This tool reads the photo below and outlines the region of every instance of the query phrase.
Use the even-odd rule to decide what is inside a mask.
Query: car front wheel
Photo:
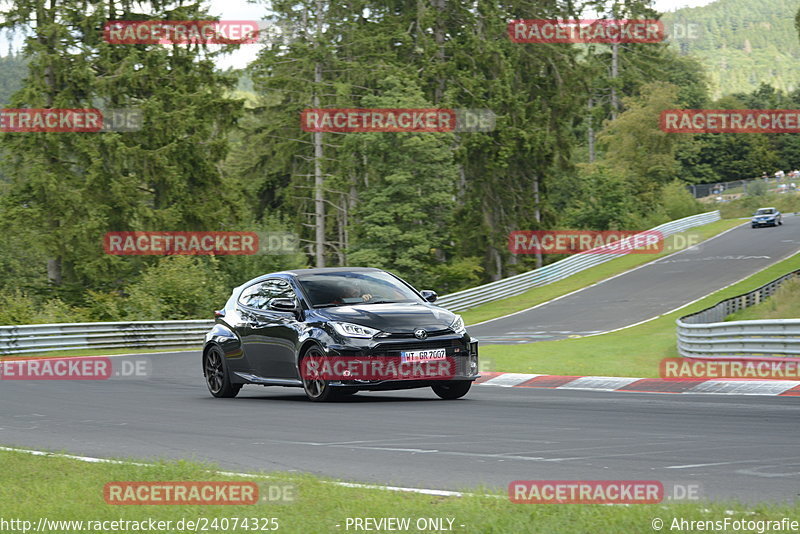
[[[243,384],[232,384],[230,378],[222,350],[219,347],[213,346],[204,353],[203,362],[203,368],[207,386],[210,392],[214,397],[223,398],[232,398],[237,396]]]
[[[320,378],[319,373],[311,374],[304,372],[302,378],[303,388],[308,399],[313,402],[323,402],[331,400],[337,397],[335,389],[329,385],[329,382]],[[315,345],[306,350],[302,358],[315,358],[321,361],[326,357],[321,347]],[[303,364],[301,359],[301,369]]]
[[[432,386],[434,393],[442,399],[451,400],[460,398],[467,394],[470,389],[472,382],[468,380],[464,381],[450,381],[435,385]]]

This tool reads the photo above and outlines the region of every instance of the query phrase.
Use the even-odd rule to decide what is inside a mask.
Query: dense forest
[[[747,178],[800,165],[800,144],[789,134],[673,134],[659,130],[660,111],[677,108],[800,108],[800,93],[762,84],[754,90],[712,99],[708,81],[715,72],[667,44],[519,44],[508,39],[507,21],[519,18],[579,17],[572,2],[478,0],[473,3],[364,0],[345,4],[324,0],[274,0],[269,18],[278,31],[244,72],[219,71],[213,59],[236,45],[212,49],[197,45],[121,45],[104,42],[101,30],[104,20],[208,20],[204,2],[97,2],[21,0],[2,13],[2,27],[29,32],[24,54],[28,74],[6,82],[5,106],[16,108],[134,107],[143,110],[144,128],[134,132],[0,134],[0,270],[0,324],[84,320],[199,318],[221,305],[232,287],[256,275],[278,269],[308,266],[365,265],[390,269],[415,285],[433,288],[443,294],[534,268],[559,258],[510,255],[506,239],[510,231],[563,228],[637,230],[703,211],[685,185]],[[114,256],[103,253],[102,240],[107,231],[292,231],[300,237],[301,249],[293,254],[240,256]],[[412,108],[491,109],[497,124],[490,132],[312,133],[300,129],[300,114],[306,108]],[[596,3],[613,18],[658,18],[645,0]],[[21,69],[18,56],[2,63]]]
[[[750,92],[756,89],[763,83],[784,91],[792,91],[800,86],[800,71],[796,68],[800,57],[800,45],[794,25],[794,18],[798,7],[796,2],[789,0],[759,0],[756,4],[751,0],[718,0],[705,6],[680,9],[663,17],[665,27],[675,29],[671,45],[683,54],[690,54],[700,60],[708,74],[711,97],[717,98],[727,94]],[[689,29],[693,30],[693,35],[687,35]]]

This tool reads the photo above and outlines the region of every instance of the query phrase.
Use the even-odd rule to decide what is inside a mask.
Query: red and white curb
[[[671,380],[655,378],[606,377],[598,376],[569,376],[489,372],[482,372],[480,378],[474,382],[479,385],[486,386],[536,388],[576,390],[616,391],[646,393],[684,393],[741,395],[800,396],[800,381],[784,380],[728,379],[679,379]]]

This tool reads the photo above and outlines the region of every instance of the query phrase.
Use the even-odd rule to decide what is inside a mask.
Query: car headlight
[[[331,324],[338,334],[345,337],[358,338],[371,338],[380,333],[380,330],[351,323],[333,321],[328,324]]]
[[[466,332],[466,330],[463,319],[460,315],[456,315],[455,320],[451,323],[450,327],[454,332],[458,334],[462,334]]]

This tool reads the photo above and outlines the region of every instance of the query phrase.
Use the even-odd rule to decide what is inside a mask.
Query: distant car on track
[[[478,341],[470,338],[460,316],[432,304],[438,296],[432,291],[418,291],[395,275],[375,268],[322,268],[284,271],[260,276],[234,289],[224,308],[215,312],[216,324],[206,336],[202,355],[203,371],[208,389],[214,397],[235,397],[244,384],[302,387],[310,401],[324,401],[366,390],[390,390],[429,387],[442,399],[455,399],[464,396],[478,375]]]
[[[754,228],[762,226],[775,226],[782,225],[782,214],[775,207],[764,207],[766,208],[761,208],[756,211],[751,221],[751,227]]]

